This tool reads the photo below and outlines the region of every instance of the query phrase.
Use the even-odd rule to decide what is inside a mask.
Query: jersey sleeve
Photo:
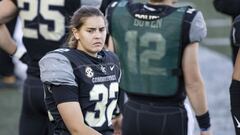
[[[203,38],[205,38],[207,34],[207,30],[205,21],[201,12],[199,11],[198,11],[192,21],[190,28],[189,37],[190,43],[196,42],[200,42]]]
[[[61,85],[76,86],[77,88],[77,82],[76,84],[75,78],[71,64],[69,60],[64,56],[58,53],[50,53],[45,56],[39,61],[40,70],[40,74],[41,80],[43,83],[49,83],[55,85]]]
[[[119,2],[115,1],[110,4],[108,6],[106,10],[106,11],[105,15],[107,20],[109,24],[108,25],[108,30],[111,36],[111,27],[112,13],[114,9],[118,3]]]
[[[199,11],[190,7],[189,8],[186,12],[184,18],[182,31],[183,45],[184,46],[188,45],[188,44],[196,42],[200,42],[203,38],[205,38],[207,34],[207,30],[206,26],[202,13]]]
[[[106,13],[106,9],[110,3],[114,2],[112,1],[118,1],[116,0],[102,0],[102,2],[100,8],[101,11],[104,15]]]
[[[231,38],[233,42],[234,45],[240,47],[240,14],[238,17],[237,16],[233,22],[231,34]]]

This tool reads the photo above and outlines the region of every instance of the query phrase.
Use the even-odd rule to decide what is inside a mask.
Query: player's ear
[[[79,40],[79,36],[78,29],[74,28],[72,28],[72,30],[74,37],[78,40]]]

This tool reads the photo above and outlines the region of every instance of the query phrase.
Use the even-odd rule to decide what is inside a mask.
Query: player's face
[[[88,17],[85,21],[85,22],[81,27],[80,29],[76,31],[74,35],[75,35],[76,39],[80,39],[78,41],[78,45],[77,49],[81,50],[92,56],[96,57],[98,52],[102,50],[103,49],[106,37],[106,26],[103,17],[99,16],[95,16],[91,17]],[[76,37],[77,36],[79,37]]]

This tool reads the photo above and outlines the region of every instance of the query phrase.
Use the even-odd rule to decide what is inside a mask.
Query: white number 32
[[[99,113],[99,117],[96,117],[96,112],[87,112],[85,117],[85,121],[87,122],[89,126],[94,127],[100,127],[107,121],[109,126],[111,123],[113,112],[116,107],[117,101],[116,93],[118,92],[118,83],[116,82],[110,84],[109,91],[108,89],[105,85],[101,84],[96,84],[90,92],[90,101],[97,101],[96,105],[95,106],[95,111],[98,111]],[[110,99],[114,99],[109,103],[108,102],[109,98]],[[100,96],[102,96],[101,100],[100,101]]]

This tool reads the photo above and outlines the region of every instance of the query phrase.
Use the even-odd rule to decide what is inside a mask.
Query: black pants
[[[123,135],[187,135],[187,126],[188,120],[187,113],[184,107],[185,106],[171,105],[162,105],[144,104],[129,100],[125,105],[123,116],[123,120],[122,127]]]
[[[24,84],[23,95],[23,100],[21,113],[20,120],[19,128],[20,132],[19,135],[53,135],[53,133],[51,125],[49,120],[48,117],[44,101],[44,95],[43,86],[40,80],[40,78],[33,77],[28,75],[26,80]]]

